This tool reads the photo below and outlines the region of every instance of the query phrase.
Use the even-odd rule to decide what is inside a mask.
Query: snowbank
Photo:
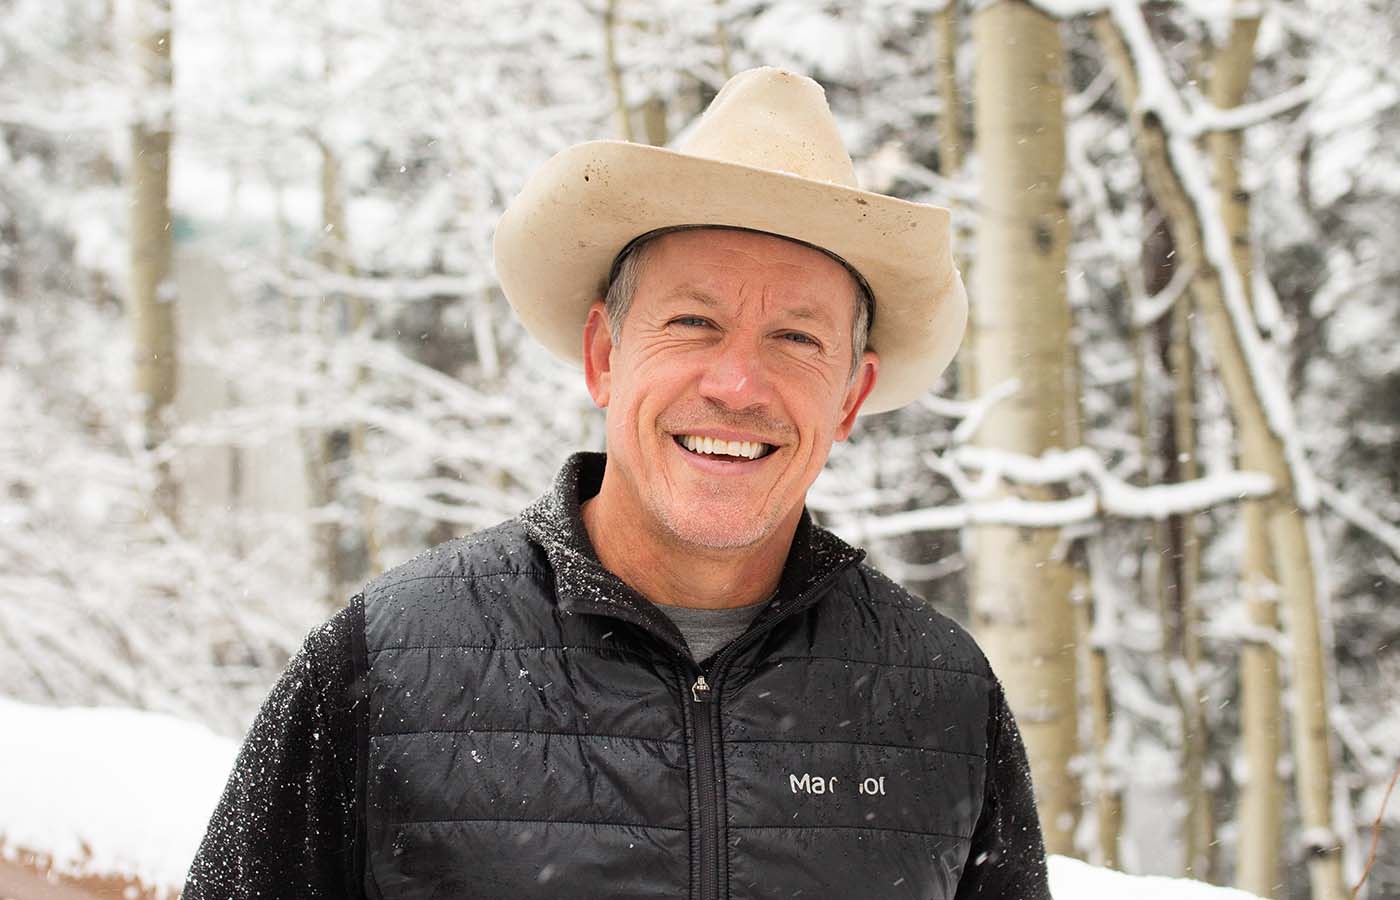
[[[233,764],[237,744],[198,725],[165,715],[128,709],[36,707],[0,698],[0,836],[10,859],[21,849],[52,855],[54,870],[72,875],[113,874],[132,876],[151,887],[180,886]]]
[[[9,854],[17,847],[53,855],[55,868],[75,875],[100,873],[132,876],[149,886],[179,887],[233,764],[237,744],[194,724],[164,715],[127,709],[35,707],[0,698],[0,835]],[[1258,900],[1245,892],[1178,879],[1127,875],[1054,855],[1048,860],[1052,892],[1057,900]]]
[[[1056,900],[1121,900],[1126,897],[1135,900],[1260,900],[1257,896],[1237,889],[1220,887],[1190,880],[1151,876],[1137,876],[1093,866],[1079,860],[1062,856],[1050,856],[1049,861],[1049,874],[1052,894]]]

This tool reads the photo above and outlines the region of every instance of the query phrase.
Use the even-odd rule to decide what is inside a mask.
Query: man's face
[[[832,442],[848,437],[860,406],[875,382],[879,359],[867,350],[853,376],[851,368],[856,289],[852,277],[840,264],[819,251],[773,236],[732,230],[698,229],[656,237],[615,345],[601,303],[594,305],[584,334],[588,385],[595,402],[606,409],[610,476],[619,476],[619,505],[665,542],[715,549],[749,548],[797,521],[807,492],[826,461]]]

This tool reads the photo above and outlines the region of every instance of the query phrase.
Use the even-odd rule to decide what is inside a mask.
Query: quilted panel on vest
[[[601,619],[561,615],[550,602],[547,565],[506,528],[443,546],[378,583],[367,598],[367,646],[371,674],[368,792],[372,880],[385,897],[444,897],[673,896],[689,884],[689,836],[687,771],[678,682],[671,666],[635,649]],[[604,894],[574,893],[586,884],[608,885]]]
[[[869,569],[849,577],[832,601],[776,630],[746,665],[737,668],[720,698],[724,741],[729,877],[732,897],[841,896],[880,898],[952,898],[981,808],[985,769],[985,726],[993,685],[977,659],[970,659],[962,630],[901,591],[896,593]],[[787,866],[788,878],[778,881],[765,876],[778,861],[795,855],[819,862],[807,867]],[[872,598],[867,585],[871,577],[882,590]]]
[[[554,599],[549,564],[512,524],[463,541],[449,542],[377,581],[366,594],[366,640],[370,663],[369,882],[385,897],[679,897],[689,895],[696,836],[691,832],[693,796],[683,712],[691,675],[668,649],[637,627],[603,616],[562,613]],[[992,686],[984,663],[963,631],[871,570],[849,570],[819,605],[782,623],[735,656],[720,691],[724,872],[729,897],[952,898],[982,801],[986,725]]]

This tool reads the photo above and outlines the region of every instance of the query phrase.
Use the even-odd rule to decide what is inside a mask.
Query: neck
[[[599,493],[580,507],[584,525],[601,564],[648,600],[664,605],[716,609],[746,606],[764,601],[776,591],[800,517],[800,510],[757,544],[747,547],[721,549],[685,544],[640,526],[645,517],[629,513],[616,500],[616,491],[610,491],[606,471]]]

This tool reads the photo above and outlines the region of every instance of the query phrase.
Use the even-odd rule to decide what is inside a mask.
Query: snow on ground
[[[52,854],[57,869],[78,874],[101,873],[135,876],[149,886],[179,886],[184,877],[234,761],[237,744],[198,725],[165,715],[128,709],[38,707],[0,698],[0,834],[9,853],[16,847]],[[1068,857],[1053,856],[1048,860],[1052,892],[1056,900],[1254,900],[1253,894],[1180,879],[1129,875],[1096,867]]]
[[[1127,897],[1136,900],[1260,900],[1255,895],[1237,889],[1220,887],[1192,880],[1152,876],[1136,876],[1093,866],[1079,860],[1062,856],[1050,856],[1049,863],[1051,892],[1055,900],[1122,900]]]
[[[26,705],[0,697],[0,833],[8,856],[20,848],[53,855],[56,870],[76,874],[118,874],[134,876],[149,886],[180,886],[230,771],[238,744],[199,725],[166,715],[120,708],[55,708]]]

